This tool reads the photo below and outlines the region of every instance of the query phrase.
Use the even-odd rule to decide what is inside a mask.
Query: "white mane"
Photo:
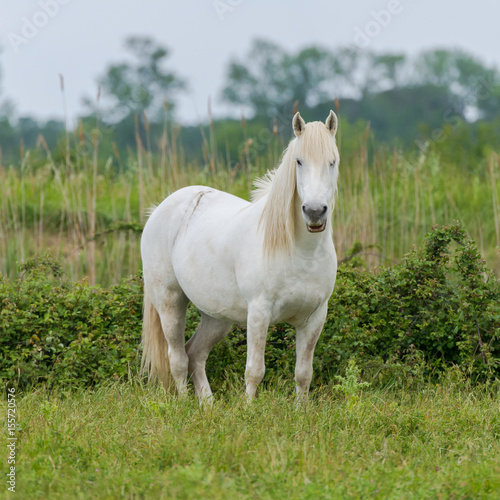
[[[254,187],[253,191],[251,193],[251,203],[258,201],[270,192],[277,168],[274,169],[266,172],[262,177],[255,179],[253,183]]]

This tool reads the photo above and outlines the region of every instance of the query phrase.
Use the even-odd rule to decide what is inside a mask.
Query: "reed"
[[[497,247],[500,247],[500,206],[498,196],[498,182],[497,182],[495,169],[499,169],[500,165],[500,158],[496,153],[491,154],[488,162],[488,166],[490,175],[491,190],[492,194],[492,199],[494,222],[495,227],[496,243]]]
[[[0,274],[12,279],[17,278],[17,264],[33,255],[48,252],[58,257],[71,279],[109,285],[140,270],[139,231],[133,230],[144,222],[146,209],[180,187],[191,184],[205,184],[248,198],[252,180],[277,164],[284,145],[277,133],[276,124],[261,137],[271,138],[265,141],[249,134],[246,122],[242,117],[243,142],[238,159],[217,150],[217,128],[212,119],[203,140],[204,162],[189,161],[180,143],[181,129],[167,121],[168,105],[166,101],[163,128],[159,138],[152,137],[147,115],[136,126],[136,152],[123,159],[115,146],[113,158],[99,159],[100,125],[99,118],[90,137],[86,137],[82,125],[66,135],[65,154],[61,160],[55,160],[43,137],[39,138],[37,151],[27,151],[22,147],[18,165],[0,166]],[[472,237],[476,239],[490,267],[500,273],[500,256],[495,247],[500,246],[499,155],[492,151],[488,160],[475,174],[461,175],[454,165],[445,164],[432,152],[423,149],[415,162],[401,151],[389,151],[374,143],[369,126],[356,137],[358,146],[348,155],[341,156],[339,190],[333,219],[334,239],[339,257],[344,259],[356,242],[365,265],[371,267],[394,264],[413,244],[419,244],[432,224],[446,224],[461,218]]]

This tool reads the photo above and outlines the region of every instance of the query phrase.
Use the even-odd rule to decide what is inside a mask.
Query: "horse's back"
[[[164,252],[167,248],[171,251],[173,246],[178,240],[182,241],[193,229],[198,230],[203,229],[203,223],[227,217],[229,219],[238,211],[248,206],[249,202],[224,192],[204,186],[190,186],[178,190],[167,197],[151,214],[144,228],[140,249],[147,253],[150,248],[159,247]]]
[[[234,234],[242,229],[238,227],[241,222],[240,212],[249,206],[249,202],[218,190],[202,186],[192,186],[176,191],[164,200],[154,211],[145,226],[141,243],[141,248],[146,286],[155,280],[161,286],[179,286],[190,300],[203,311],[214,317],[231,317],[235,320],[243,319],[246,314],[246,305],[238,293],[238,288],[232,263],[239,252],[237,245],[239,238]]]

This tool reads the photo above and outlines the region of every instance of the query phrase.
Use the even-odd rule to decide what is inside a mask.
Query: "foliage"
[[[459,49],[450,50],[438,49],[424,51],[414,59],[401,54],[385,53],[379,54],[368,51],[356,51],[350,48],[337,49],[332,51],[319,47],[309,47],[295,53],[288,52],[278,45],[258,38],[251,47],[244,62],[234,60],[230,62],[227,72],[227,84],[223,91],[223,98],[228,102],[248,107],[253,114],[266,116],[272,109],[272,116],[290,111],[292,103],[297,101],[305,114],[311,108],[320,107],[322,116],[335,99],[340,98],[341,108],[352,121],[362,118],[371,122],[379,137],[384,140],[393,139],[401,135],[401,125],[391,128],[391,119],[396,119],[394,109],[404,110],[405,119],[401,118],[404,138],[407,142],[422,116],[422,103],[428,114],[437,115],[431,126],[438,127],[451,116],[465,117],[465,111],[473,110],[481,118],[492,119],[498,114],[500,94],[500,76],[496,68],[487,66],[478,58]]]
[[[256,39],[244,62],[232,61],[228,67],[227,84],[223,91],[223,98],[231,103],[249,106],[252,112],[261,116],[275,116],[282,113],[296,101],[305,106],[310,106],[326,100],[328,96],[326,83],[330,80],[335,73],[335,62],[333,56],[324,49],[319,47],[310,47],[302,49],[295,54],[288,53],[276,44],[262,39]]]
[[[487,155],[484,149],[496,147],[500,106],[500,77],[497,69],[486,64],[478,58],[461,50],[432,49],[412,57],[396,53],[376,53],[345,48],[330,49],[319,46],[309,46],[296,51],[289,51],[267,40],[256,39],[245,58],[228,62],[222,98],[256,119],[248,126],[256,131],[243,138],[235,113],[216,121],[217,128],[223,131],[214,138],[212,156],[227,157],[230,151],[230,165],[241,164],[240,152],[249,139],[255,144],[270,143],[258,137],[259,132],[272,129],[275,121],[279,137],[286,142],[290,134],[290,121],[296,102],[306,120],[324,120],[331,108],[337,109],[344,123],[369,125],[378,141],[412,150],[417,143],[429,141],[456,164],[475,165]],[[97,113],[101,121],[98,154],[101,163],[111,161],[115,168],[131,168],[137,155],[138,139],[152,152],[158,152],[168,116],[171,131],[179,126],[170,122],[177,95],[186,89],[186,84],[167,64],[171,52],[152,38],[134,36],[124,40],[128,59],[109,64],[100,76],[100,99],[87,96],[84,100],[90,115],[81,117],[78,126],[65,132],[64,122],[52,120],[42,123],[28,116],[17,118],[8,106],[0,106],[0,162],[17,164],[27,148],[34,149],[42,137],[56,158],[66,158],[66,139],[84,135],[88,144],[92,143]],[[206,163],[206,123],[187,127],[178,133],[188,161],[196,160],[201,169]]]
[[[334,376],[349,369],[349,360],[355,359],[364,376],[375,383],[400,383],[436,376],[448,367],[457,365],[466,376],[476,380],[492,380],[500,376],[500,283],[486,268],[473,241],[468,239],[462,226],[458,223],[450,226],[435,227],[420,249],[409,252],[400,264],[373,272],[341,265],[323,334],[317,346],[314,361],[315,385],[329,384]],[[23,276],[16,282],[0,280],[0,377],[23,386],[46,381],[57,384],[93,385],[109,379],[126,377],[137,373],[141,323],[142,294],[141,279],[137,277],[107,289],[71,282],[62,275],[59,265],[49,257],[22,265]],[[232,373],[240,379],[244,372],[246,347],[245,327],[235,327],[227,339],[216,346],[207,362],[208,376],[215,388],[222,388]],[[281,324],[270,327],[266,349],[267,380],[275,380],[283,376],[293,379],[295,332],[289,325]],[[191,307],[187,321],[187,337],[193,334],[199,320],[198,312]]]
[[[479,116],[484,119],[491,119],[497,116],[500,109],[500,84],[498,71],[494,68],[488,67],[479,59],[459,49],[451,50],[435,49],[425,51],[418,56],[415,62],[416,77],[418,81],[448,88],[462,101],[463,107],[468,106],[474,108],[479,112]]]
[[[346,370],[345,377],[337,375],[334,378],[340,382],[334,385],[333,389],[342,392],[346,398],[351,399],[356,396],[365,388],[369,387],[371,383],[365,382],[360,382],[361,371],[356,364],[355,359],[350,359]]]
[[[365,369],[382,378],[393,370],[400,370],[400,376],[417,378],[441,370],[444,366],[457,365],[468,373],[480,378],[497,377],[500,372],[500,283],[486,268],[473,241],[468,239],[462,226],[457,223],[450,226],[436,227],[428,235],[421,249],[409,252],[398,266],[382,269],[372,274],[348,267],[340,268],[338,284],[333,299],[334,307],[330,309],[324,336],[324,344],[329,350],[319,357],[324,368],[336,362],[345,363],[353,353],[364,362]],[[449,247],[453,241],[456,247],[453,253]]]
[[[142,317],[141,297],[142,293],[142,281],[137,277],[109,289],[89,286],[85,283],[72,283],[64,277],[59,264],[50,257],[30,260],[21,266],[22,275],[17,282],[9,282],[2,278],[0,282],[0,377],[23,386],[48,380],[52,383],[67,385],[90,385],[127,375],[130,370],[136,371],[138,340]]]

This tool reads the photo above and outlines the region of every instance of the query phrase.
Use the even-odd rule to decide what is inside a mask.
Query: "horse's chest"
[[[273,321],[280,321],[299,322],[306,318],[327,300],[332,293],[335,279],[335,274],[334,270],[327,269],[321,273],[300,273],[284,278],[277,289],[279,293],[275,294],[273,302],[272,311]]]

